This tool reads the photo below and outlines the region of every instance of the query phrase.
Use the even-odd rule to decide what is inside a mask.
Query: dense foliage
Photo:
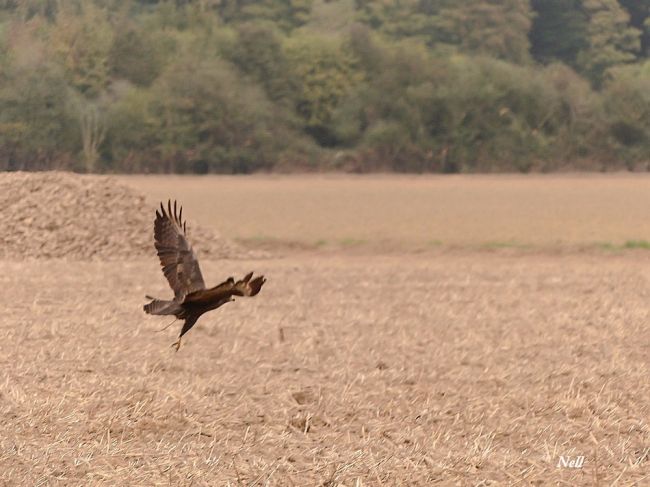
[[[315,170],[440,172],[547,171],[564,168],[613,169],[645,169],[650,163],[650,0],[176,0],[0,0],[0,169],[68,169],[91,172],[189,172],[245,173],[263,170]]]

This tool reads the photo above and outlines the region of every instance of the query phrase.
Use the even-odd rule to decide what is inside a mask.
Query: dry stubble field
[[[332,175],[316,176],[234,176],[212,177],[188,176],[128,176],[120,180],[148,194],[154,201],[171,197],[182,199],[188,212],[202,222],[213,225],[226,235],[253,245],[294,244],[299,247],[328,249],[335,248],[378,250],[429,250],[441,247],[470,248],[541,248],[546,249],[609,248],[644,239],[650,240],[650,174],[624,174],[606,175],[476,176],[405,176],[389,175],[355,176]]]
[[[406,178],[340,178],[347,211],[337,209],[329,178],[256,178],[133,178],[129,181],[155,198],[163,194],[183,199],[201,222],[216,224],[223,234],[256,241],[253,202],[261,197],[246,190],[246,185],[263,188],[267,198],[258,211],[259,240],[296,241],[301,227],[317,240],[329,230],[332,241],[382,239],[390,253],[363,243],[353,252],[341,247],[295,251],[280,247],[269,258],[201,262],[208,283],[251,270],[265,273],[269,281],[256,299],[242,299],[202,318],[176,354],[170,348],[178,326],[156,334],[169,320],[143,315],[144,294],[169,295],[155,258],[106,262],[52,260],[5,261],[0,276],[0,334],[4,375],[0,389],[0,481],[7,485],[589,485],[650,485],[650,431],[649,336],[650,255],[643,250],[617,250],[616,245],[648,235],[648,178],[547,178],[451,178],[413,179],[415,215],[426,215],[428,183],[466,203],[455,213],[448,207],[444,218],[462,214],[484,229],[478,237],[464,218],[441,235],[421,236],[398,219],[405,206]],[[582,469],[557,468],[560,455],[586,456]],[[489,242],[522,243],[526,248],[493,249]],[[543,211],[541,204],[551,204],[553,217],[531,224]],[[595,242],[612,242],[615,248],[578,250]],[[290,229],[269,218],[282,208]],[[444,243],[433,249],[422,246],[430,238]],[[576,206],[559,211],[570,194]],[[486,214],[486,201],[503,210]],[[242,200],[241,220],[233,199]],[[316,206],[305,212],[311,193]],[[356,183],[361,202],[351,198]],[[422,216],[424,229],[436,224]],[[366,211],[362,225],[357,212]]]

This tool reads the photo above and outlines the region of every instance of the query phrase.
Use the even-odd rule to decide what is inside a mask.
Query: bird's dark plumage
[[[189,331],[203,313],[217,308],[233,300],[232,296],[254,296],[258,294],[266,280],[263,275],[253,278],[252,272],[237,282],[231,277],[213,288],[206,289],[198,261],[187,239],[186,224],[182,219],[182,206],[179,210],[175,201],[173,207],[169,200],[166,210],[161,202],[160,210],[156,211],[154,226],[155,247],[164,273],[174,294],[173,300],[162,300],[149,297],[152,301],[144,306],[144,310],[147,314],[160,315],[173,315],[178,319],[184,319],[184,324],[178,340],[175,344],[178,351],[182,336]]]

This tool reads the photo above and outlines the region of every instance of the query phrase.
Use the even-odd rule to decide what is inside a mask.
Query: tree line
[[[341,170],[345,171],[462,172],[645,169],[650,163],[650,0],[102,0],[0,0],[0,170],[64,169],[87,172],[246,173],[257,171]]]

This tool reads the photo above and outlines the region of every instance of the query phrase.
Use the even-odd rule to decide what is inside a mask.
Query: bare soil
[[[650,238],[650,175],[622,173],[606,175],[594,174],[513,176],[399,176],[391,175],[351,176],[347,175],[295,176],[262,175],[250,176],[129,176],[119,179],[147,195],[153,203],[171,196],[184,202],[189,213],[202,223],[218,229],[225,236],[256,246],[281,246],[288,243],[295,247],[411,251],[454,247],[475,249],[492,248],[551,249],[613,248]]]
[[[151,234],[154,211],[160,202],[146,203],[144,194],[116,182],[114,178],[59,172],[0,172],[0,204],[3,228],[0,238],[0,258],[21,260],[27,258],[49,258],[119,260],[150,255],[153,244]],[[250,254],[209,227],[195,225],[191,219],[188,225],[195,243],[201,246],[204,255],[216,258],[234,258]],[[169,198],[164,198],[165,206]]]
[[[180,328],[179,323],[157,334],[170,320],[143,314],[144,295],[171,296],[154,254],[117,261],[54,259],[0,261],[0,339],[3,345],[0,402],[0,485],[348,485],[647,485],[650,481],[650,343],[649,324],[650,254],[643,250],[552,253],[470,249],[501,237],[488,233],[467,247],[411,253],[398,241],[396,253],[303,251],[295,254],[285,247],[281,257],[237,260],[205,258],[200,262],[208,285],[253,269],[269,279],[259,296],[241,299],[201,318],[177,354],[170,347]],[[583,222],[583,228],[601,229],[596,238],[644,238],[645,193],[614,178],[612,186],[627,185],[632,211],[626,230],[610,217]],[[208,207],[226,211],[221,189],[209,200],[189,199],[187,212]],[[582,469],[557,467],[561,457],[586,457]],[[312,213],[293,209],[290,219],[303,215],[303,228],[320,227]],[[343,214],[334,212],[341,226],[332,227],[335,235],[347,235],[353,227]],[[384,211],[385,235],[393,238],[391,217]],[[592,194],[598,208],[602,192],[579,193],[578,202]],[[267,189],[268,195],[266,209],[283,197]],[[189,196],[198,190],[178,190],[179,177],[166,184]],[[269,225],[268,215],[260,209],[259,226]],[[266,186],[256,179],[232,183]],[[234,189],[242,201],[256,197]],[[270,230],[268,236],[284,241],[286,237]],[[524,219],[503,225],[515,229]],[[637,188],[645,188],[648,180],[641,177]]]

